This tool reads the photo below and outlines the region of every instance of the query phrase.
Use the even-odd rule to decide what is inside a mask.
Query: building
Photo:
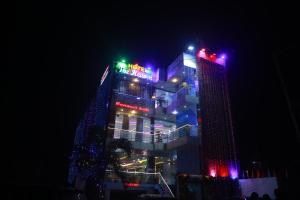
[[[148,175],[158,173],[167,185],[174,185],[176,173],[181,172],[192,174],[198,174],[209,175],[213,177],[228,177],[237,178],[238,172],[233,133],[226,76],[225,57],[218,57],[214,54],[209,54],[203,49],[196,53],[191,50],[181,54],[166,68],[166,78],[159,77],[160,70],[152,66],[143,66],[129,63],[124,60],[117,61],[107,67],[102,77],[96,97],[78,127],[76,132],[75,145],[78,145],[84,141],[90,128],[94,125],[105,127],[109,140],[116,140],[124,138],[131,142],[134,150],[132,155],[129,159],[125,154],[120,156],[121,164],[124,171],[131,173]],[[79,173],[75,163],[76,157],[75,150],[71,159],[69,182],[74,182]]]
[[[229,176],[236,178],[238,174],[237,169],[237,162],[234,139],[230,106],[229,95],[226,77],[226,69],[224,61],[225,59],[225,54],[218,58],[215,54],[208,55],[203,48],[199,52],[197,57],[198,77],[198,81],[200,86],[199,91],[199,107],[198,118],[201,122],[203,158],[203,172],[213,176],[218,176],[225,177]]]

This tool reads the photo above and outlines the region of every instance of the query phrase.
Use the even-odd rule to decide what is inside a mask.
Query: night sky
[[[12,23],[7,23],[8,37],[8,67],[4,68],[1,78],[4,82],[2,103],[5,119],[3,133],[8,139],[2,140],[4,156],[8,159],[5,167],[12,172],[6,174],[10,183],[50,185],[66,185],[68,158],[70,154],[74,137],[74,132],[78,122],[95,93],[106,64],[110,64],[115,59],[123,57],[132,62],[144,63],[149,62],[159,67],[167,67],[190,43],[217,52],[227,52],[229,85],[233,115],[234,127],[241,166],[245,168],[254,160],[262,161],[265,166],[274,167],[292,167],[299,162],[299,158],[296,133],[291,120],[272,57],[277,52],[281,52],[278,57],[280,67],[291,101],[292,109],[300,123],[300,100],[297,95],[299,82],[296,59],[298,48],[296,44],[296,17],[295,6],[287,3],[283,5],[272,5],[260,2],[242,3],[208,2],[188,3],[184,1],[180,3],[174,2],[167,4],[141,3],[118,3],[106,5],[83,3],[57,3],[25,2],[17,4],[11,18],[17,20]]]

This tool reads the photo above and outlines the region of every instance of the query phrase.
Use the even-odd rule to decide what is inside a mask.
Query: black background
[[[3,81],[2,99],[3,117],[2,135],[8,137],[2,140],[2,164],[5,168],[3,175],[8,178],[3,182],[21,185],[46,185],[59,186],[66,185],[68,161],[74,137],[74,130],[87,105],[95,93],[106,64],[122,56],[133,62],[150,62],[159,67],[166,67],[191,43],[211,50],[217,53],[225,51],[228,55],[228,66],[229,85],[237,145],[242,168],[247,168],[253,160],[262,161],[266,167],[288,167],[292,174],[299,165],[298,140],[287,107],[282,88],[276,72],[272,55],[278,55],[279,63],[294,113],[299,123],[299,93],[297,30],[297,13],[296,6],[286,1],[272,4],[260,1],[245,3],[198,1],[197,3],[184,1],[159,4],[142,2],[110,3],[106,4],[81,2],[26,2],[16,3],[13,11],[8,14],[5,26],[8,34],[5,40],[8,44],[8,65],[4,65],[1,77]]]

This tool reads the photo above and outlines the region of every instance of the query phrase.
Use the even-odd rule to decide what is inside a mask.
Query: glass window
[[[123,124],[123,115],[119,114],[116,114],[115,123],[114,138],[119,139],[120,137]]]
[[[117,115],[116,113],[115,124],[114,137],[115,139],[124,138],[128,139],[130,141],[136,141],[141,142],[148,143],[152,142],[152,137],[150,125],[151,123],[149,118],[143,117],[138,117],[134,115],[129,115],[118,113]]]
[[[170,134],[176,130],[176,124],[174,123],[164,121],[156,120],[155,119],[154,130],[154,135],[155,133],[154,141],[156,142],[160,142],[167,143],[168,137]]]

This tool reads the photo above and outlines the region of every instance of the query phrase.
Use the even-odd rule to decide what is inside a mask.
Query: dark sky
[[[290,166],[299,161],[296,134],[291,121],[281,87],[271,55],[280,52],[279,62],[291,101],[292,109],[299,119],[299,106],[297,67],[296,61],[298,49],[296,42],[297,35],[295,7],[287,2],[279,4],[269,4],[261,2],[237,3],[207,1],[195,3],[175,2],[162,4],[146,3],[117,3],[109,5],[82,3],[57,3],[25,2],[17,4],[12,16],[14,23],[7,23],[8,37],[8,67],[3,72],[4,88],[3,105],[5,117],[9,121],[4,123],[9,139],[3,140],[3,144],[9,144],[8,148],[3,145],[5,152],[14,152],[13,154],[3,153],[8,159],[6,167],[13,172],[7,175],[11,183],[26,184],[64,185],[66,181],[67,165],[77,123],[95,92],[105,65],[122,56],[133,62],[151,62],[160,67],[167,67],[190,43],[218,52],[224,51],[228,53],[228,67],[229,83],[236,139],[242,167],[247,167],[252,160],[260,160],[267,166]]]

